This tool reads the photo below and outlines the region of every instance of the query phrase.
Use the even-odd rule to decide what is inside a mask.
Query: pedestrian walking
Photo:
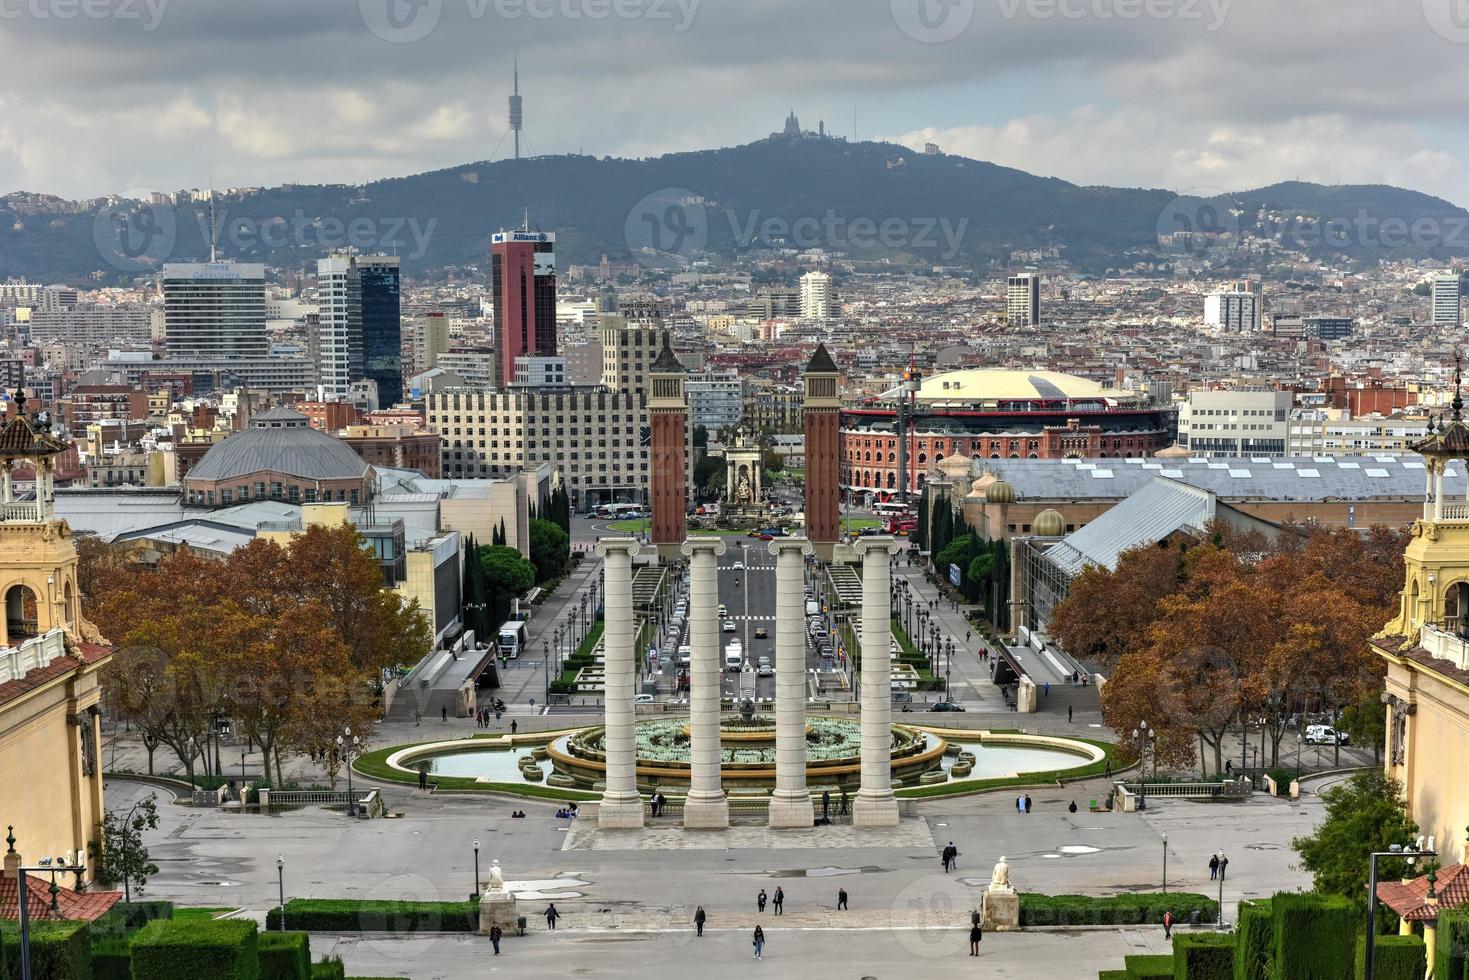
[[[1219,880],[1225,880],[1226,876],[1228,861],[1227,856],[1221,856],[1219,862]]]
[[[1110,760],[1110,756],[1105,763],[1105,776],[1109,779],[1112,775],[1112,769]]]
[[[762,888],[757,896],[757,911],[763,913],[765,909],[767,901],[767,895],[764,889]]]
[[[493,925],[490,930],[489,936],[493,949],[493,955],[500,955],[500,943],[502,936],[502,929],[497,925]]]
[[[1032,799],[1027,793],[1024,798],[1024,812],[1028,814],[1032,809]]]
[[[1068,723],[1072,723],[1073,719],[1073,706],[1068,705]]]
[[[965,643],[968,644],[971,638],[971,631],[966,629],[965,638]]]
[[[830,799],[830,794],[828,790],[824,790],[821,797],[822,811],[822,815],[823,819],[829,819]]]
[[[982,927],[978,922],[974,922],[971,927],[969,938],[971,956],[978,956],[980,944],[982,940]]]
[[[516,734],[518,729],[518,723],[516,720],[512,719],[510,727],[510,731],[512,736]]]
[[[421,726],[422,712],[416,709],[415,712],[415,727]]]
[[[495,726],[497,730],[501,728],[502,712],[497,709],[494,714],[495,722]]]
[[[1171,911],[1165,911],[1163,918],[1163,924],[1165,931],[1165,939],[1171,939],[1171,930],[1173,922],[1173,919]]]
[[[1220,860],[1217,853],[1212,855],[1209,862],[1210,876],[1210,880],[1217,880],[1219,876]]]
[[[441,722],[446,723],[447,721],[447,706],[441,706]]]
[[[694,923],[696,927],[696,936],[702,937],[706,919],[706,912],[701,904],[696,909],[694,916]]]
[[[1017,796],[1016,807],[1018,813],[1024,813],[1024,796]]]
[[[840,888],[838,893],[837,908],[839,910],[848,910],[848,894],[844,888]]]
[[[1068,809],[1070,813],[1075,814],[1078,810],[1078,806],[1074,800],[1070,802]]]
[[[559,911],[555,908],[554,903],[550,903],[544,913],[548,926],[552,930],[556,930],[556,923],[560,916]]]
[[[845,816],[848,812],[848,796],[846,788],[842,786],[840,798],[840,814]]]
[[[1048,681],[1043,683],[1043,687],[1044,697],[1048,698],[1049,694],[1049,688],[1050,686]]]
[[[773,897],[774,914],[778,916],[783,914],[784,895],[782,887],[778,886]]]
[[[419,789],[427,789],[427,766],[419,767],[418,774],[418,783]]]
[[[754,959],[761,960],[763,955],[763,949],[765,942],[765,935],[761,926],[757,925],[754,930],[753,937]]]

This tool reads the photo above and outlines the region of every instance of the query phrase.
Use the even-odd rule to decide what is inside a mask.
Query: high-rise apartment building
[[[1227,332],[1246,333],[1254,331],[1258,323],[1259,298],[1253,293],[1244,291],[1229,291],[1205,295],[1204,312],[1205,325],[1217,327]]]
[[[264,358],[270,349],[266,329],[264,264],[225,262],[205,263],[169,263],[164,265],[161,283],[164,300],[165,328],[165,346],[170,357],[235,358]]]
[[[600,383],[609,389],[644,394],[652,363],[670,338],[669,331],[661,327],[658,321],[643,320],[634,324],[617,315],[604,315],[601,334],[603,368]]]
[[[1431,281],[1432,323],[1436,325],[1457,325],[1462,323],[1461,300],[1461,277],[1454,273],[1441,273],[1435,275]]]
[[[1022,273],[1007,278],[1007,324],[1011,326],[1031,326],[1040,322],[1040,275],[1036,273]]]
[[[357,257],[361,295],[361,340],[362,376],[376,383],[380,406],[391,406],[402,400],[403,368],[402,359],[401,292],[399,259],[395,256],[374,255]]]
[[[359,273],[354,256],[338,253],[318,260],[317,276],[319,317],[317,329],[318,382],[324,394],[330,397],[345,397],[350,381],[361,374],[362,299]]]
[[[527,355],[554,356],[557,352],[554,234],[528,231],[506,231],[493,234],[491,245],[491,275],[497,386],[507,385],[514,378],[516,358]]]
[[[825,272],[813,271],[803,275],[800,280],[800,296],[801,314],[802,318],[825,319],[836,315],[837,310],[834,286],[831,276]]]

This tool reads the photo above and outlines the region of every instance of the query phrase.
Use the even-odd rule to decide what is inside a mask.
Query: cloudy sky
[[[1194,190],[1235,190],[1283,179],[1399,183],[1469,205],[1469,124],[1460,105],[1469,81],[1469,0],[0,0],[0,193],[26,189],[79,197],[141,189],[370,180],[507,155],[505,108],[513,57],[520,57],[527,152],[641,156],[748,142],[778,128],[792,106],[809,129],[823,118],[830,131],[943,149],[1077,182]]]

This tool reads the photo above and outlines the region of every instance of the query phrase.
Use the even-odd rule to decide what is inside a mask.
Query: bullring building
[[[883,494],[900,488],[900,424],[907,451],[906,480],[910,492],[918,491],[945,458],[960,454],[976,459],[1130,458],[1148,456],[1171,444],[1173,408],[1155,403],[1147,393],[1109,388],[1075,375],[1046,371],[975,369],[940,374],[924,379],[910,397],[901,386],[841,412],[841,453],[843,485],[851,490]]]

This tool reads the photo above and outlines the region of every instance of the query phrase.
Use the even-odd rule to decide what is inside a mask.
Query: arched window
[[[22,584],[15,584],[7,589],[4,596],[4,605],[8,645],[13,645],[24,639],[40,635],[37,595],[29,588]]]

